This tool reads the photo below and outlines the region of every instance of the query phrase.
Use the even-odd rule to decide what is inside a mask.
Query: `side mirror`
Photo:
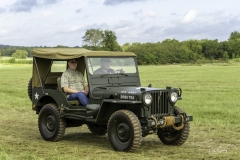
[[[152,84],[150,84],[147,86],[151,88],[152,86]]]

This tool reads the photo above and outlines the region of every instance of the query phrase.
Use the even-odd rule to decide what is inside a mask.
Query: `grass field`
[[[0,122],[0,160],[17,159],[60,159],[112,159],[120,160],[133,159],[150,159],[148,160],[157,159],[163,160],[172,159],[230,159],[234,160],[240,159],[240,127],[239,123],[240,117],[240,103],[239,99],[240,87],[240,64],[233,65],[207,65],[197,66],[177,65],[155,66],[139,66],[142,86],[146,86],[150,83],[155,87],[160,87],[165,88],[166,86],[181,87],[183,91],[183,100],[176,103],[189,114],[193,114],[194,120],[191,124],[191,130],[188,140],[181,146],[168,146],[162,144],[155,134],[144,137],[141,146],[134,153],[114,152],[108,140],[107,135],[103,136],[95,136],[90,133],[85,125],[81,127],[71,128],[67,128],[64,138],[58,142],[48,142],[43,140],[38,131],[37,122],[38,116],[31,109],[31,103],[27,95],[27,84],[31,75],[31,65],[0,65],[0,111],[1,115]]]

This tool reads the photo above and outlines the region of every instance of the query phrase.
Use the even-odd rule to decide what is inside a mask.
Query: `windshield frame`
[[[141,86],[140,78],[138,68],[136,56],[87,56],[89,57],[85,57],[85,63],[86,73],[89,89],[90,92],[96,88],[107,87],[117,87],[124,86],[124,87],[128,86],[132,86],[137,87]],[[91,69],[91,66],[88,66],[89,62],[88,59],[91,58],[102,58],[100,57],[107,58],[124,58],[122,57],[129,58],[133,58],[134,67],[136,68],[136,73],[127,73],[121,74],[123,73],[115,74],[97,74],[95,75],[88,71]]]
[[[97,57],[86,57],[86,68],[89,75],[94,76],[101,76],[114,75],[118,74],[128,76],[128,74],[134,74],[138,73],[138,71],[136,59],[135,57],[125,57],[127,56],[121,57],[123,56],[115,57],[117,56],[112,57],[108,56],[109,57],[103,56],[99,56]],[[108,70],[109,71],[104,72],[99,68],[105,68],[102,66],[103,64],[104,63],[109,63]],[[110,61],[111,62],[103,62],[104,60],[105,59],[106,59]],[[98,70],[101,72],[96,72]]]

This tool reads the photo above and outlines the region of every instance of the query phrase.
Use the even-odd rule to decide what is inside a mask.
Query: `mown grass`
[[[71,128],[67,128],[64,138],[58,142],[48,142],[43,140],[38,131],[37,122],[38,116],[31,109],[31,103],[27,95],[27,84],[31,75],[31,65],[0,65],[0,111],[1,115],[0,122],[0,159],[60,159],[150,159],[213,159],[240,159],[240,155],[239,151],[240,147],[240,129],[239,125],[240,113],[239,93],[240,89],[240,64],[230,65],[205,65],[199,66],[177,65],[155,66],[139,66],[142,86],[146,86],[150,83],[155,87],[165,88],[166,86],[181,87],[183,91],[183,100],[176,103],[189,114],[194,115],[194,120],[191,124],[191,130],[188,140],[181,146],[166,146],[161,143],[155,134],[144,137],[140,148],[133,153],[115,152],[108,141],[107,135],[103,136],[95,136],[90,133],[85,125],[81,127]]]

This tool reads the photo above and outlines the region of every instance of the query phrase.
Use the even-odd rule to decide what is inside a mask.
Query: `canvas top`
[[[50,73],[48,72],[51,66],[53,60],[62,61],[63,59],[63,61],[71,59],[78,59],[78,65],[77,70],[84,74],[86,69],[85,62],[85,57],[136,57],[135,53],[129,52],[124,52],[104,51],[93,51],[82,48],[34,48],[32,54],[35,60],[33,64],[32,81],[32,87],[41,87],[40,79],[44,79],[47,75],[50,77],[60,77],[62,73],[58,72],[59,73]]]
[[[136,56],[134,53],[130,52],[124,52],[106,51],[92,51],[82,48],[34,48],[32,54],[35,57],[50,59],[57,59],[62,60],[78,58],[84,56],[84,57],[89,56],[127,56]]]

